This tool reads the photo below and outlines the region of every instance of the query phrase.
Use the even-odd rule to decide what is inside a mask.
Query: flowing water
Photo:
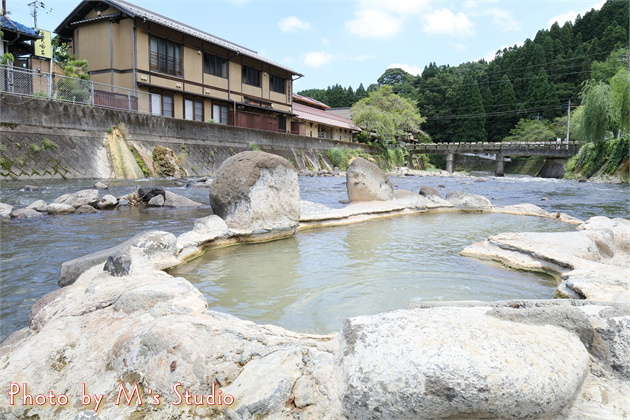
[[[554,284],[548,277],[510,271],[494,265],[461,257],[457,253],[467,245],[505,231],[538,231],[571,230],[575,228],[549,220],[518,216],[471,214],[426,214],[378,220],[350,226],[304,231],[292,238],[264,244],[239,246],[212,251],[200,259],[178,269],[178,273],[194,282],[208,297],[210,307],[262,322],[271,322],[298,330],[325,332],[336,330],[345,316],[378,312],[403,307],[413,298],[428,300],[450,300],[469,299],[490,300],[514,297],[552,297]],[[55,289],[61,263],[118,244],[136,234],[149,230],[165,230],[177,235],[192,228],[193,220],[209,214],[208,190],[173,186],[173,180],[107,181],[110,189],[100,193],[121,196],[140,186],[160,185],[207,205],[199,209],[137,209],[127,208],[90,215],[51,216],[36,220],[2,221],[0,225],[0,341],[12,332],[27,325],[29,308],[43,295]],[[392,177],[395,187],[417,191],[423,185],[431,185],[443,193],[456,190],[486,195],[496,206],[529,202],[551,211],[561,211],[583,219],[598,215],[628,218],[628,185],[580,184],[573,181],[547,180],[528,177],[486,178],[486,182],[475,182],[475,178],[435,177]],[[92,187],[94,180],[28,182],[43,187],[33,192],[19,192],[26,182],[0,182],[0,202],[23,207],[39,199],[50,202],[60,195]],[[343,207],[339,201],[346,198],[344,178],[300,178],[301,198],[333,207]]]

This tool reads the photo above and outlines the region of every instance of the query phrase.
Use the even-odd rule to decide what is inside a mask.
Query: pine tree
[[[498,114],[491,118],[492,126],[488,131],[489,141],[498,142],[505,138],[518,121],[516,99],[512,84],[507,75],[504,75],[499,85],[499,89],[495,98],[495,106],[491,111]]]

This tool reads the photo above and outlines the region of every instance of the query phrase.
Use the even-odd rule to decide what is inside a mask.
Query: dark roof
[[[4,16],[0,16],[0,27],[3,32],[11,32],[21,36],[26,37],[30,39],[38,39],[42,38],[37,31],[33,29],[12,20],[6,16],[2,15]]]
[[[269,64],[289,72],[294,75],[303,76],[303,75],[287,67],[261,56],[255,51],[210,34],[183,23],[177,21],[122,0],[103,0],[97,1],[83,0],[57,28],[54,32],[63,36],[69,37],[72,31],[72,24],[84,20],[85,16],[100,3],[102,3],[118,9],[126,15],[133,18],[137,17],[155,23],[162,25],[205,41],[223,47],[227,49]]]

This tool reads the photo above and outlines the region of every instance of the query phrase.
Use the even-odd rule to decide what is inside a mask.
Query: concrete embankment
[[[4,94],[0,94],[1,113],[0,118],[0,180],[57,179],[93,178],[99,179],[136,176],[159,176],[154,165],[154,150],[158,145],[170,149],[188,176],[201,176],[215,173],[222,162],[234,154],[253,148],[283,156],[294,164],[297,169],[329,169],[326,153],[330,147],[360,147],[346,142],[247,129],[195,121],[188,121],[110,109]]]

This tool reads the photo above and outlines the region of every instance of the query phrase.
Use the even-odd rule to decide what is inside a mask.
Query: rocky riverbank
[[[371,164],[358,160],[348,175],[348,197],[361,197],[340,210],[299,200],[296,175],[281,158],[258,152],[247,152],[226,160],[210,192],[215,214],[196,221],[192,230],[177,237],[167,232],[148,232],[110,249],[65,263],[59,281],[61,288],[45,296],[31,309],[30,326],[14,333],[0,347],[0,374],[4,388],[0,413],[3,418],[75,419],[82,412],[86,418],[198,418],[243,419],[264,418],[362,419],[511,418],[548,419],[602,418],[623,419],[630,414],[626,401],[630,391],[630,316],[627,275],[630,240],[627,220],[598,218],[584,222],[559,213],[550,213],[531,205],[497,208],[485,197],[453,192],[444,197],[427,187],[422,194],[393,190],[386,176]],[[519,268],[547,270],[565,279],[561,290],[570,290],[582,299],[535,301],[424,303],[397,311],[347,320],[340,333],[322,336],[296,333],[274,326],[259,325],[207,309],[207,301],[193,285],[164,271],[215,247],[245,241],[267,240],[292,234],[297,230],[425,211],[496,212],[554,218],[578,225],[580,230],[571,233],[498,235],[474,247],[486,250],[480,257],[498,259]]]

